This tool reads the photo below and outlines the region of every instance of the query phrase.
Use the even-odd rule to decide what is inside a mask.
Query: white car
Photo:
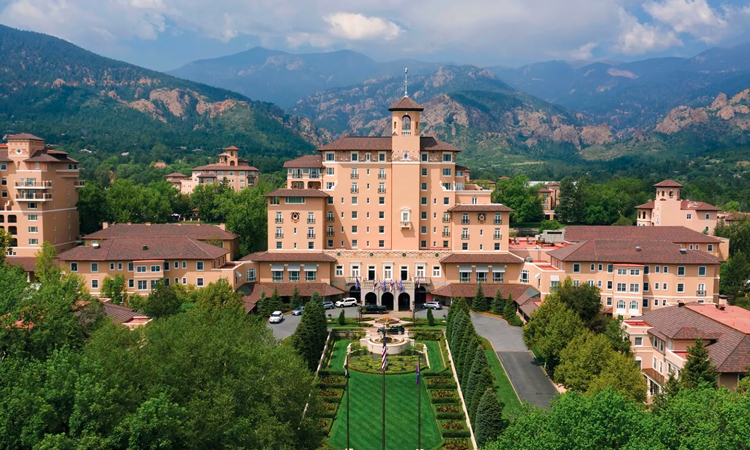
[[[345,298],[341,300],[335,302],[335,306],[340,308],[344,307],[355,306],[359,303],[358,302],[356,298],[350,298]]]
[[[275,311],[270,315],[269,322],[270,323],[279,323],[283,321],[284,320],[282,311]]]
[[[438,310],[442,309],[442,304],[438,302],[434,301],[430,301],[432,302],[426,302],[424,305],[425,308],[429,309]]]

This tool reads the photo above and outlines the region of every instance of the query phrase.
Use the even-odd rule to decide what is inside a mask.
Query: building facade
[[[630,340],[633,354],[646,379],[650,394],[660,393],[671,374],[678,378],[687,360],[687,349],[694,344],[696,339],[701,338],[705,343],[712,362],[719,373],[719,384],[733,389],[742,377],[747,375],[747,369],[750,364],[750,312],[740,307],[717,304],[713,305],[693,303],[687,303],[647,312],[643,316],[625,321],[624,326]]]
[[[388,137],[346,137],[318,149],[319,154],[301,157],[284,164],[287,171],[287,186],[268,194],[268,250],[243,257],[247,273],[246,279],[263,286],[286,289],[285,284],[323,283],[335,288],[335,293],[358,298],[368,304],[381,304],[390,309],[405,311],[438,295],[440,288],[456,283],[471,284],[484,283],[501,285],[518,283],[523,260],[508,251],[509,209],[505,205],[491,203],[491,191],[470,183],[468,169],[456,165],[457,148],[433,137],[421,136],[420,119],[423,108],[407,96],[389,108],[392,127]]]
[[[7,144],[0,146],[0,175],[1,179],[0,194],[0,227],[12,235],[11,247],[7,250],[10,262],[23,258],[33,258],[44,241],[51,243],[58,252],[74,247],[79,238],[79,221],[76,206],[78,199],[78,189],[85,185],[79,178],[78,161],[71,159],[66,152],[58,151],[46,146],[43,139],[29,134],[7,135]]]
[[[225,183],[237,192],[245,188],[256,185],[259,174],[258,169],[249,165],[247,160],[239,156],[239,149],[233,146],[223,148],[224,152],[220,154],[218,163],[201,166],[193,168],[190,178],[180,173],[172,173],[166,176],[166,180],[173,184],[182,194],[190,194],[199,184],[206,184]]]
[[[680,195],[680,191],[683,185],[672,180],[666,180],[654,185],[656,190],[654,201],[636,207],[637,211],[637,226],[681,226],[707,234],[712,234],[718,222],[719,208],[706,203],[687,200],[683,200]]]

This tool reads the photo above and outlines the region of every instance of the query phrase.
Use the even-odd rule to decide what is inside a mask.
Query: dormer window
[[[404,115],[402,119],[402,135],[406,136],[411,135],[411,119],[408,115]]]

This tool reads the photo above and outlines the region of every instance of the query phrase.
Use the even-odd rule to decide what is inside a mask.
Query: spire
[[[404,97],[408,97],[408,68],[405,68],[405,86]]]

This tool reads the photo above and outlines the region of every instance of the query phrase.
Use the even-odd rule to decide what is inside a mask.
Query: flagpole
[[[382,372],[382,450],[386,450],[386,430],[385,426],[386,410],[386,369],[387,365],[385,361],[385,357],[387,350],[386,342],[387,340],[387,335],[385,325],[382,329],[383,335],[383,349]]]
[[[350,399],[349,379],[350,375],[349,376],[348,365],[349,355],[347,352],[346,359],[346,389],[347,397],[346,402],[347,400],[346,415],[346,435],[347,447],[346,445],[347,450],[351,449],[350,442],[349,438],[350,434],[350,421],[349,417]]]

